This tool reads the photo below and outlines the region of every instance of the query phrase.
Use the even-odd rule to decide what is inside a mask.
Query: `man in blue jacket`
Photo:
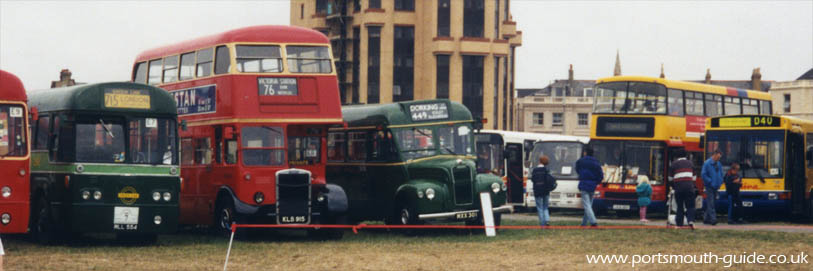
[[[715,150],[710,158],[705,161],[702,168],[701,176],[703,179],[706,197],[704,217],[704,224],[717,225],[715,202],[718,196],[719,190],[723,182],[723,173],[721,164],[719,161],[722,155],[721,150]]]
[[[575,165],[575,169],[579,176],[579,181],[578,188],[580,191],[584,213],[583,221],[581,225],[585,227],[588,223],[592,226],[597,226],[596,218],[592,209],[592,205],[595,189],[600,182],[604,179],[604,175],[598,160],[593,157],[593,149],[586,145],[583,151],[583,157],[578,160]]]

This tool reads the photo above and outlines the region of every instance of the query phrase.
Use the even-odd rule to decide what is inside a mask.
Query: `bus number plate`
[[[306,216],[281,216],[279,220],[283,223],[304,223],[307,221]]]
[[[113,228],[116,230],[137,230],[139,213],[139,207],[120,207],[116,206],[118,207],[114,207]]]
[[[753,202],[749,201],[744,201],[742,203],[744,208],[745,207],[751,207],[753,206]]]
[[[477,218],[478,216],[478,211],[468,211],[470,212],[458,213],[456,215],[456,219],[464,219]]]
[[[617,205],[617,204],[612,206],[613,210],[630,210],[630,205]]]

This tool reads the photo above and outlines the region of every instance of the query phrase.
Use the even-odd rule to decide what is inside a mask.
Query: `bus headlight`
[[[82,173],[84,170],[84,166],[81,164],[77,164],[75,169],[77,173]]]
[[[161,197],[161,193],[156,191],[152,193],[152,197],[154,201],[159,201]]]
[[[1,190],[2,190],[2,196],[3,198],[7,198],[11,196],[11,188],[7,186],[3,186]]]
[[[504,183],[502,183],[501,186],[502,191],[507,191],[507,185]]]
[[[496,183],[492,183],[491,188],[492,192],[495,193],[495,194],[499,192],[501,188],[500,185],[501,184]]]
[[[247,181],[251,180],[251,175],[248,173],[247,173],[244,175],[244,179]]]
[[[324,202],[326,199],[325,195],[320,195],[317,197],[317,201],[320,202]]]
[[[263,202],[264,200],[264,194],[261,192],[256,192],[254,195],[254,199],[255,203],[259,204]]]
[[[170,168],[170,173],[171,175],[175,175],[179,172],[178,171],[177,167],[174,167],[174,166]]]
[[[164,202],[165,201],[169,202],[171,199],[171,193],[169,192],[164,192],[163,195]]]
[[[18,173],[19,173],[20,176],[25,176],[26,172],[25,169],[20,169]]]
[[[778,199],[778,197],[776,193],[769,193],[768,195],[768,199],[770,200],[774,200]]]
[[[90,192],[87,190],[83,191],[82,190],[81,196],[83,200],[88,200],[90,197]]]
[[[2,216],[1,221],[3,225],[8,225],[10,223],[11,219],[11,215],[8,213],[3,213]]]
[[[595,191],[594,194],[594,198],[601,198],[601,192],[599,191]]]
[[[425,192],[426,196],[427,199],[431,200],[435,198],[435,190],[431,188],[427,188]]]
[[[418,198],[424,198],[424,192],[420,190],[418,190],[417,193]]]
[[[102,197],[102,192],[97,190],[93,194],[93,198],[96,200],[100,200]]]
[[[154,218],[154,224],[156,225],[160,225],[162,222],[162,217],[160,215],[156,215]]]

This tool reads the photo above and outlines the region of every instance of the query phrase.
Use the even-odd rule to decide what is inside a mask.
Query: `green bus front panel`
[[[130,176],[108,175],[71,175],[68,193],[63,194],[66,203],[62,210],[66,225],[70,225],[70,231],[74,232],[95,233],[152,233],[159,234],[176,232],[179,214],[178,195],[180,188],[180,179],[176,176]],[[95,200],[93,195],[97,190],[103,194],[101,200]],[[89,191],[89,199],[82,199],[83,191]],[[157,191],[160,195],[157,201],[152,196]],[[168,201],[164,199],[165,192],[171,196]],[[156,223],[156,216],[160,216],[160,223]]]

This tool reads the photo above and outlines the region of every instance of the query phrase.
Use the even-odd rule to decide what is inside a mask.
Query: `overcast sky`
[[[658,76],[662,62],[668,79],[703,80],[706,68],[710,68],[714,80],[749,80],[753,68],[760,66],[763,80],[787,81],[795,79],[813,66],[813,1],[769,2],[647,2],[551,1],[511,0],[511,10],[518,27],[523,33],[523,46],[517,50],[517,88],[543,87],[553,80],[567,78],[568,64],[574,65],[576,79],[595,79],[612,75],[616,51],[620,51],[623,74]],[[47,88],[63,68],[69,68],[78,82],[124,81],[128,79],[133,59],[141,51],[166,44],[246,26],[265,24],[289,24],[289,1],[143,1],[135,2],[113,1],[56,1],[4,1],[0,3],[0,68],[18,75],[28,89]]]

